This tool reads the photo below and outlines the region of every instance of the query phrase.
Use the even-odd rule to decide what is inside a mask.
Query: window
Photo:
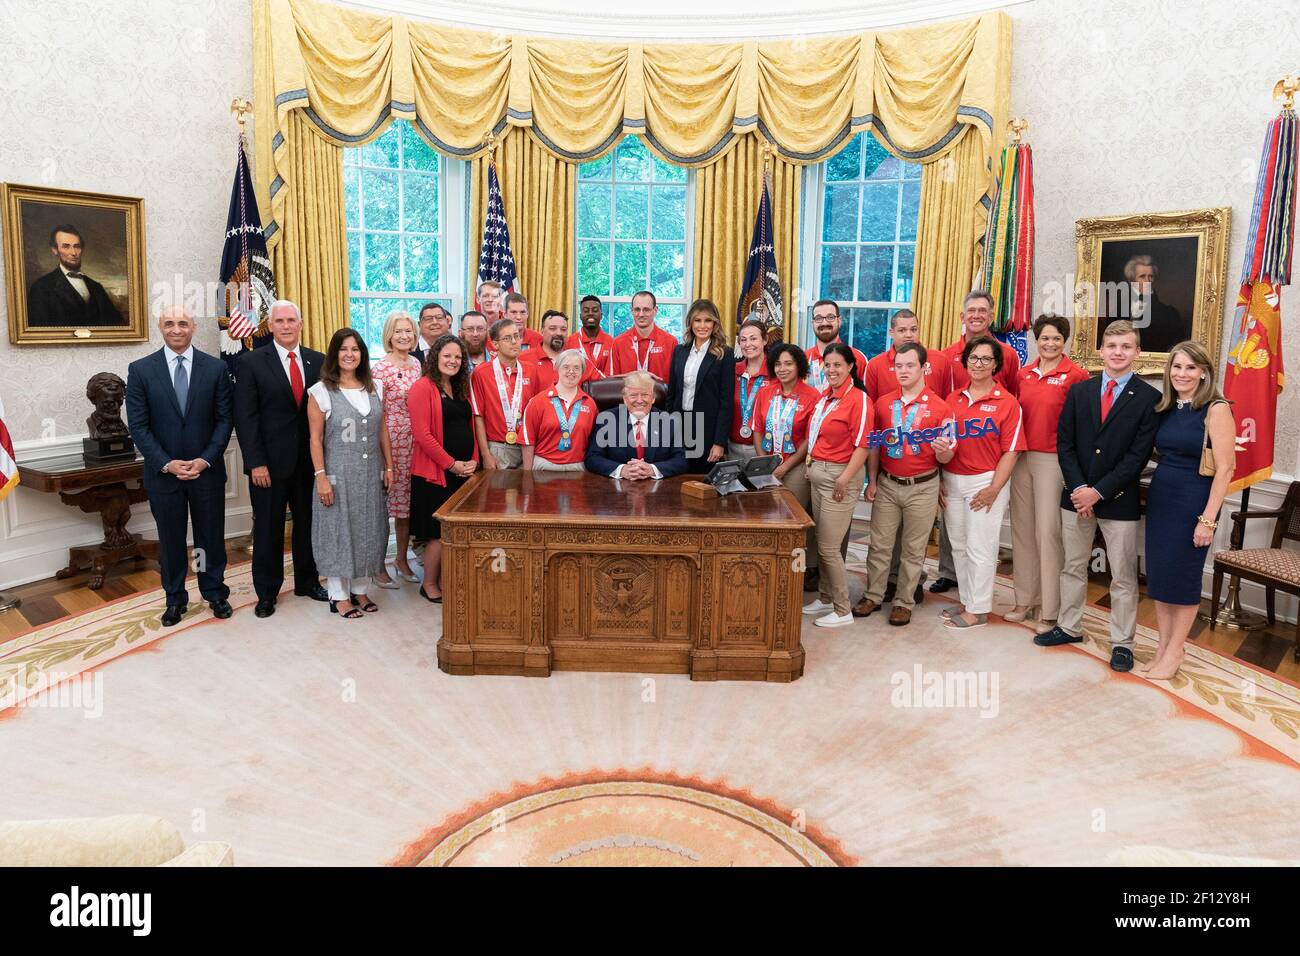
[[[606,329],[615,336],[631,328],[631,297],[641,289],[650,289],[658,299],[658,325],[676,335],[681,335],[682,317],[689,296],[690,182],[687,170],[670,164],[654,156],[637,136],[626,136],[614,152],[597,161],[580,165],[576,216],[577,296],[596,295],[606,304]]]
[[[820,187],[822,191],[816,237],[817,297],[838,301],[844,321],[841,337],[869,357],[888,348],[888,317],[899,308],[910,306],[920,194],[921,165],[902,161],[888,152],[872,134],[865,132],[820,167]]]
[[[383,135],[367,145],[343,150],[351,326],[362,332],[375,358],[382,353],[381,335],[388,313],[401,310],[418,317],[419,305],[434,300],[456,312],[463,303],[464,257],[463,203],[458,198],[464,187],[464,163],[443,158],[422,140],[408,121],[395,121]]]

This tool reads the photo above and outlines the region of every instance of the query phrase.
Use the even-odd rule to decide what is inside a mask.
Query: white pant
[[[328,577],[326,581],[328,594],[331,601],[340,601],[347,600],[351,594],[366,595],[368,586],[368,579],[363,578],[357,579],[350,579],[338,577]]]
[[[986,614],[991,611],[994,581],[997,567],[1001,524],[1009,501],[1009,483],[1001,489],[990,510],[971,511],[969,501],[974,495],[992,483],[994,472],[990,471],[976,475],[943,474],[946,502],[944,517],[951,542],[960,598],[967,611],[973,614]]]

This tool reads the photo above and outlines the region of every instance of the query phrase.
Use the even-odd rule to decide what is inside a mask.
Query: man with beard
[[[519,360],[529,368],[533,379],[535,392],[541,393],[553,387],[559,378],[554,364],[564,350],[570,322],[563,313],[552,309],[544,314],[542,322],[542,346],[522,353]],[[580,384],[603,375],[590,363],[585,363]]]
[[[612,375],[612,358],[614,338],[602,329],[603,312],[601,300],[592,294],[583,297],[580,304],[580,331],[571,334],[565,343],[565,348],[581,349],[589,365],[595,368],[604,376]]]
[[[806,352],[809,364],[809,371],[806,381],[820,392],[826,387],[825,377],[822,367],[822,358],[823,350],[832,343],[839,342],[842,322],[838,305],[833,300],[823,299],[813,304],[812,323],[815,340],[814,346]],[[868,363],[865,355],[857,349],[850,346],[855,357],[855,369],[857,376],[864,384]]]
[[[459,336],[465,346],[469,361],[469,372],[472,373],[474,368],[490,360],[492,356],[487,347],[488,333],[488,324],[482,312],[471,310],[463,314],[460,321]]]
[[[81,272],[83,240],[75,225],[59,224],[50,233],[50,247],[57,260],[55,269],[31,283],[28,292],[28,326],[33,327],[70,326],[75,327],[106,327],[124,325],[124,318],[109,297],[103,285]]]

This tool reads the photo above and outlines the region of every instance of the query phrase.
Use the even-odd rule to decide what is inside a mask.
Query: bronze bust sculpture
[[[86,420],[90,439],[106,439],[119,438],[128,435],[128,429],[121,417],[121,410],[125,396],[125,382],[116,374],[109,372],[102,372],[90,377],[86,387],[86,396],[95,406],[95,411]]]

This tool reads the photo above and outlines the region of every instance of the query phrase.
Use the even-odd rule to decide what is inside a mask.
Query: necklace
[[[1192,399],[1176,399],[1176,405],[1178,409],[1182,409],[1188,406],[1192,403]]]

